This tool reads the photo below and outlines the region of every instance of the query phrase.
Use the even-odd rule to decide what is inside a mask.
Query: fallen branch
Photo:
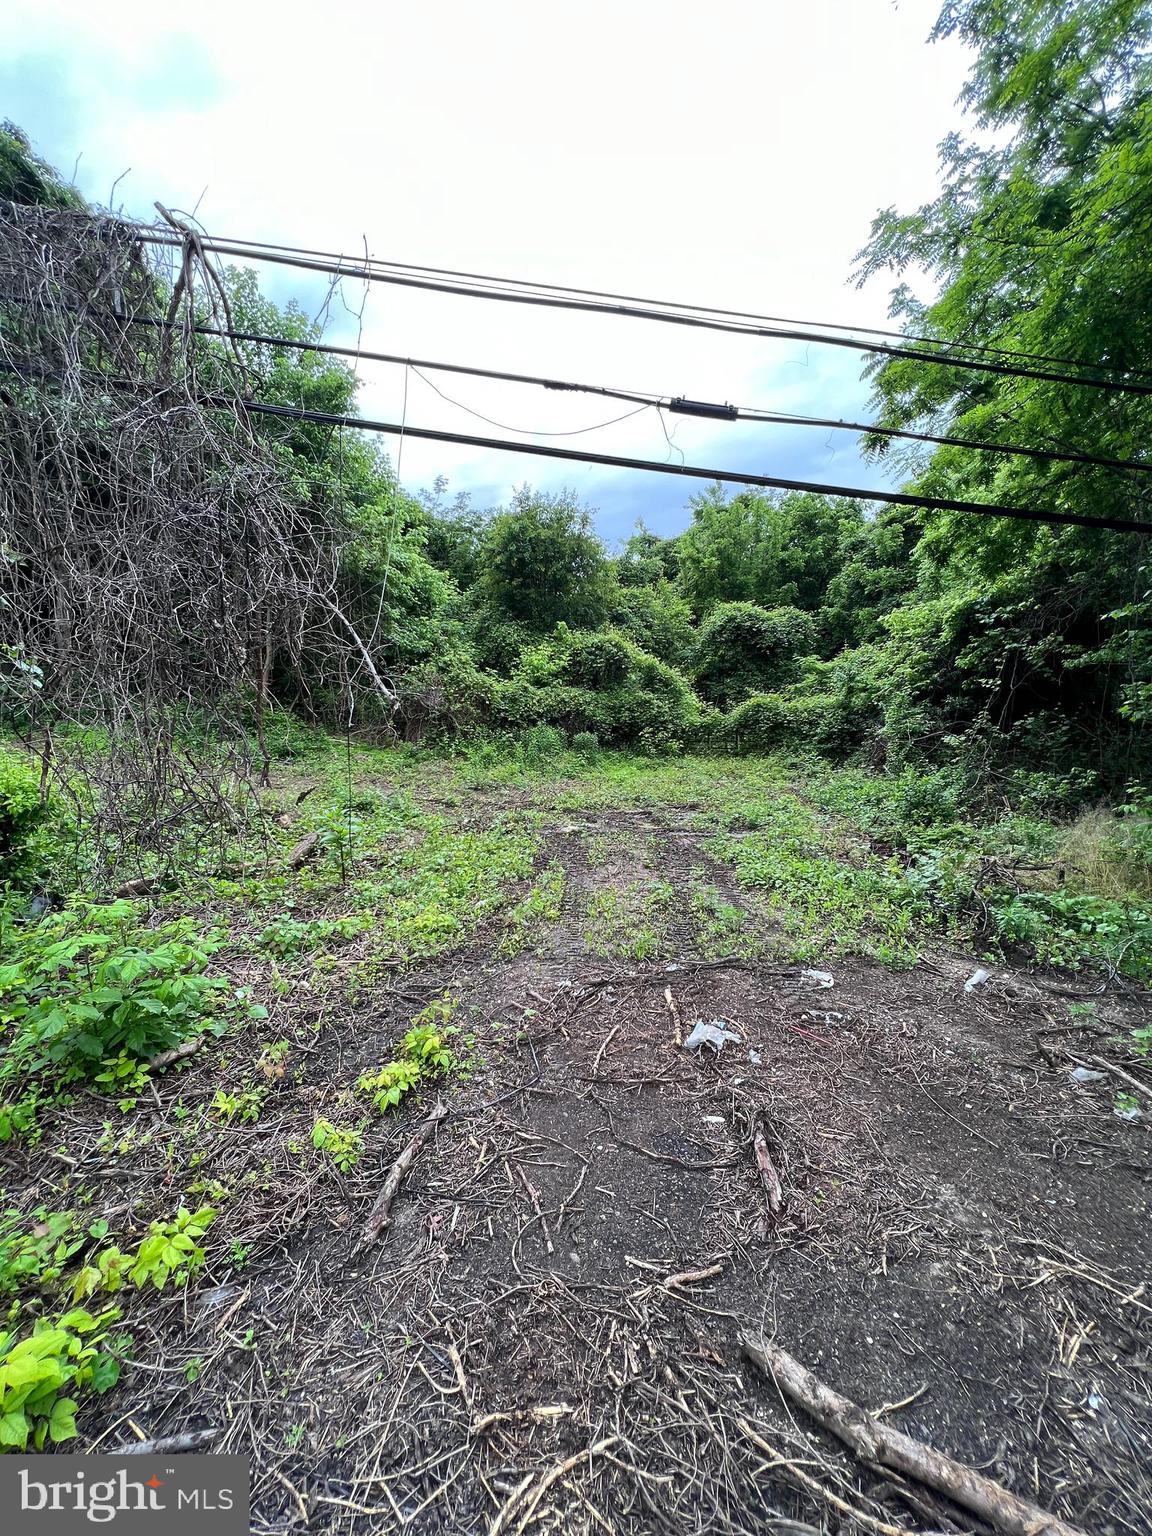
[[[143,1455],[194,1451],[210,1443],[218,1437],[221,1432],[218,1428],[208,1428],[171,1436],[139,1441],[116,1447],[107,1453],[113,1455]]]
[[[770,1211],[774,1214],[779,1213],[783,1200],[783,1193],[781,1181],[772,1159],[762,1125],[758,1124],[754,1133],[753,1144],[761,1179],[765,1188]]]
[[[547,1423],[572,1414],[575,1410],[567,1402],[554,1405],[541,1405],[519,1410],[492,1411],[475,1420],[469,1427],[469,1434],[475,1436],[481,1434],[494,1425],[500,1423],[530,1420],[539,1423]]]
[[[723,1272],[725,1262],[721,1260],[705,1268],[680,1272],[666,1276],[660,1281],[660,1285],[665,1289],[682,1287],[701,1282],[714,1277]]]
[[[198,1036],[168,1050],[162,1052],[150,1059],[146,1064],[150,1070],[156,1071],[162,1070],[178,1061],[189,1058],[200,1050],[204,1042],[204,1036]]]
[[[320,833],[315,831],[308,834],[296,844],[287,856],[287,863],[289,868],[296,869],[302,866],[317,850],[320,840]]]
[[[1085,1532],[1021,1498],[990,1479],[876,1419],[853,1402],[828,1387],[793,1357],[773,1343],[744,1335],[741,1341],[744,1353],[762,1372],[774,1379],[779,1389],[851,1448],[863,1460],[898,1470],[943,1494],[1008,1536],[1086,1536]]]
[[[1090,1056],[1086,1059],[1092,1064],[1114,1075],[1142,1094],[1152,1099],[1152,1088],[1147,1085],[1121,1067],[1099,1056]]]
[[[403,1179],[428,1137],[447,1114],[446,1106],[438,1101],[436,1106],[392,1164],[380,1193],[369,1214],[360,1238],[360,1247],[365,1247],[376,1241],[389,1225],[391,1207]]]
[[[673,1022],[674,1032],[674,1043],[677,1048],[682,1047],[682,1021],[679,1009],[670,987],[666,986],[664,990],[664,997]]]

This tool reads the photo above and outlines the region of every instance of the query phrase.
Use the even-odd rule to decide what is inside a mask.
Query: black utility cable
[[[404,263],[382,258],[369,257],[363,260],[356,258],[361,268],[369,267],[443,278],[452,278],[520,291],[569,295],[658,308],[705,316],[711,315],[758,324],[811,327],[861,335],[878,336],[944,348],[957,346],[967,351],[1003,357],[1105,371],[1152,379],[1151,370],[1122,364],[1089,361],[1052,354],[1031,352],[988,344],[929,336],[918,333],[824,321],[803,321],[722,308],[627,295],[598,290]],[[258,253],[273,252],[344,263],[350,259],[334,252],[248,240],[219,237],[226,244],[247,249],[255,259],[266,259]],[[156,226],[138,225],[141,232],[152,231]]]
[[[983,373],[1101,389],[1110,392],[1152,396],[1152,381],[1098,378],[939,353],[796,328],[736,322],[619,303],[472,286],[376,270],[361,259],[324,260],[286,255],[204,237],[198,242],[203,251],[243,259],[252,259],[359,281],[371,281],[463,297],[655,321],[694,328],[835,347]],[[172,247],[182,245],[179,237],[140,226],[139,237],[143,243]],[[1111,365],[1075,364],[1086,367]]]
[[[681,464],[591,453],[545,445],[495,439],[242,399],[238,397],[200,395],[190,402],[213,408],[364,431],[619,468],[676,475],[684,477],[790,491],[806,492],[934,511],[950,511],[1054,525],[1067,525],[1117,532],[1152,533],[1152,522],[1112,517],[1091,517],[1084,514],[924,496],[914,493],[841,486]],[[0,372],[59,381],[59,376],[1,365]],[[140,386],[107,377],[102,382],[108,387],[141,393]]]
[[[1069,525],[1119,532],[1152,533],[1152,522],[1111,517],[1095,518],[1081,514],[923,496],[912,493],[864,489],[626,457],[590,453],[577,450],[455,433],[288,407],[206,395],[199,402],[206,405],[385,434],[398,435],[486,449],[534,455],[570,461],[776,489],[814,493],[933,511],[951,511],[1057,525]]]
[[[635,404],[674,409],[677,402],[667,396],[470,366],[413,358],[312,340],[308,341],[199,325],[191,328],[197,334],[226,340],[411,367],[416,371],[429,370],[617,399]],[[1076,463],[1124,471],[1152,473],[1152,462],[1095,455],[1068,449],[1045,449],[895,428],[874,424],[769,412],[752,407],[710,408],[707,414],[718,419],[752,421],[778,425],[835,429],[946,446],[956,446],[983,452],[1045,460]],[[164,328],[167,322],[149,317],[134,317],[133,323]],[[456,401],[449,402],[470,413],[480,415]]]

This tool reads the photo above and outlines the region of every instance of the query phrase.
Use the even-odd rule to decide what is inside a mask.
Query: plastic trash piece
[[[708,1044],[719,1054],[727,1042],[742,1043],[739,1035],[726,1028],[728,1021],[721,1019],[715,1019],[707,1022],[702,1020],[697,1021],[684,1041],[683,1049],[695,1051]]]
[[[978,967],[968,978],[964,984],[964,993],[970,994],[990,979],[992,974],[990,970],[984,967]]]
[[[1143,1113],[1142,1109],[1134,1105],[1126,1105],[1122,1106],[1114,1107],[1113,1113],[1119,1118],[1126,1121],[1133,1122],[1140,1121],[1143,1117]]]
[[[846,1016],[844,1013],[836,1011],[824,1011],[810,1010],[806,1016],[813,1021],[821,1023],[827,1026],[838,1024],[843,1022]]]
[[[821,988],[831,988],[834,984],[834,978],[831,972],[808,968],[801,971],[801,984]]]
[[[1080,1084],[1089,1084],[1098,1083],[1104,1080],[1105,1076],[1103,1072],[1092,1070],[1081,1066],[1077,1066],[1071,1070],[1070,1075],[1074,1081]]]
[[[762,1057],[760,1052],[754,1048],[750,1048],[748,1052],[748,1059],[751,1064],[758,1066],[762,1064]]]

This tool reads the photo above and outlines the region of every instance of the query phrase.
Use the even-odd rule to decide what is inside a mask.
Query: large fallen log
[[[1006,1536],[1087,1536],[1084,1531],[1026,1501],[980,1473],[881,1422],[825,1384],[791,1355],[771,1342],[746,1335],[740,1340],[745,1355],[778,1385],[781,1391],[865,1460],[900,1471],[939,1492],[992,1525]]]

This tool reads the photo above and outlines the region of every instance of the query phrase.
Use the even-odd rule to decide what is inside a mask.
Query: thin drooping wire
[[[1152,462],[1094,454],[1066,448],[1047,448],[969,438],[953,434],[937,434],[871,423],[769,411],[756,407],[735,407],[737,419],[779,425],[850,431],[864,435],[956,447],[1005,456],[1019,456],[1037,460],[1077,463],[1121,471],[1152,473]],[[227,330],[209,326],[196,326],[196,333],[228,340],[406,366],[419,373],[422,369],[529,385],[560,391],[589,394],[670,409],[673,397],[654,393],[559,380],[544,376],[527,375],[467,365],[412,358],[329,343]],[[445,400],[503,430],[522,430],[497,423],[437,390]],[[543,436],[574,435],[597,428],[586,428],[570,434],[526,433]],[[140,317],[132,323],[163,325],[158,321]],[[602,425],[607,426],[628,418],[624,415]],[[424,379],[434,390],[437,386]]]
[[[490,418],[454,399],[441,390],[414,365],[410,365],[413,372],[442,399],[471,416],[503,431],[519,432],[526,436],[547,437],[571,437],[605,429],[654,408],[655,402],[638,405],[636,409],[602,422],[578,429],[555,432],[536,431],[508,425]]]

